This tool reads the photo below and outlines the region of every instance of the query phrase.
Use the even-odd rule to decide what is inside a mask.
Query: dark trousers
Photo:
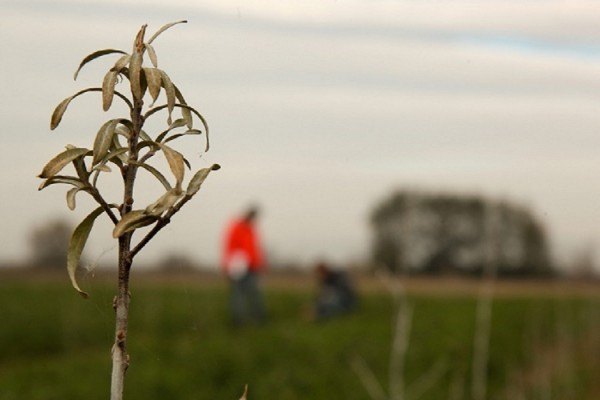
[[[257,273],[251,271],[238,278],[230,280],[231,286],[231,306],[233,323],[236,325],[242,325],[249,322],[254,322],[260,324],[265,323],[267,315]]]

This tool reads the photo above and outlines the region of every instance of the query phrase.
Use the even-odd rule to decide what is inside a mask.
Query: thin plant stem
[[[125,375],[129,365],[129,357],[126,346],[127,342],[130,297],[129,284],[130,271],[134,257],[130,255],[132,234],[128,232],[119,237],[118,272],[118,286],[115,304],[116,321],[115,326],[115,340],[112,351],[112,361],[113,359],[111,382],[111,400],[122,400],[123,396]],[[123,170],[124,188],[123,205],[121,211],[121,217],[132,211],[134,186],[136,177],[138,153],[137,145],[139,136],[143,126],[144,120],[142,116],[143,98],[138,98],[133,94],[134,99],[131,111],[131,120],[134,128],[128,138],[129,156],[129,162]],[[141,52],[144,45],[143,41],[146,25],[143,25],[136,38],[134,51]]]

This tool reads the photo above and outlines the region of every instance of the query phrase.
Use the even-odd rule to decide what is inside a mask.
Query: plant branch
[[[138,252],[161,230],[171,222],[171,218],[182,208],[184,204],[188,202],[194,195],[186,195],[180,201],[167,211],[167,213],[163,217],[162,216],[154,226],[138,244],[130,251],[129,256],[133,259]]]
[[[101,194],[96,187],[89,182],[89,174],[85,168],[85,164],[83,160],[75,161],[75,168],[78,175],[80,179],[85,185],[85,189],[92,197],[103,209],[111,220],[115,225],[118,223],[118,219],[112,211],[110,206],[105,200]]]
[[[156,151],[152,150],[149,150],[147,153],[142,156],[139,160],[140,163],[143,163],[152,157],[156,154]]]
[[[116,216],[112,211],[110,206],[105,200],[100,193],[95,187],[89,185],[88,189],[90,194],[96,201],[104,210],[108,216],[115,225],[117,224],[119,220]]]

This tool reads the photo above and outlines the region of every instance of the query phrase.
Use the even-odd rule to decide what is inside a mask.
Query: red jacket
[[[258,271],[264,267],[264,261],[261,249],[258,235],[253,225],[244,219],[234,221],[229,227],[224,238],[222,265],[223,270],[227,273],[232,260],[233,256],[242,254],[247,262],[247,266],[250,271]]]

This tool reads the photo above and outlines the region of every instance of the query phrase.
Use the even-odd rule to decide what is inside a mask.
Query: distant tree
[[[68,245],[73,228],[69,223],[62,219],[54,219],[43,225],[34,228],[29,237],[30,253],[31,251],[30,260],[33,266],[37,267],[52,268],[62,268],[66,265]]]
[[[543,227],[530,212],[518,206],[502,202],[494,202],[475,196],[459,196],[447,194],[432,194],[404,191],[395,193],[376,207],[371,217],[373,232],[372,254],[375,261],[386,266],[393,272],[442,273],[458,273],[481,274],[488,259],[493,258],[499,275],[537,275],[550,273],[551,269],[546,237]]]
[[[188,255],[184,253],[178,252],[173,251],[168,253],[160,259],[158,264],[158,268],[164,271],[191,271],[196,269],[196,264],[192,258]]]

